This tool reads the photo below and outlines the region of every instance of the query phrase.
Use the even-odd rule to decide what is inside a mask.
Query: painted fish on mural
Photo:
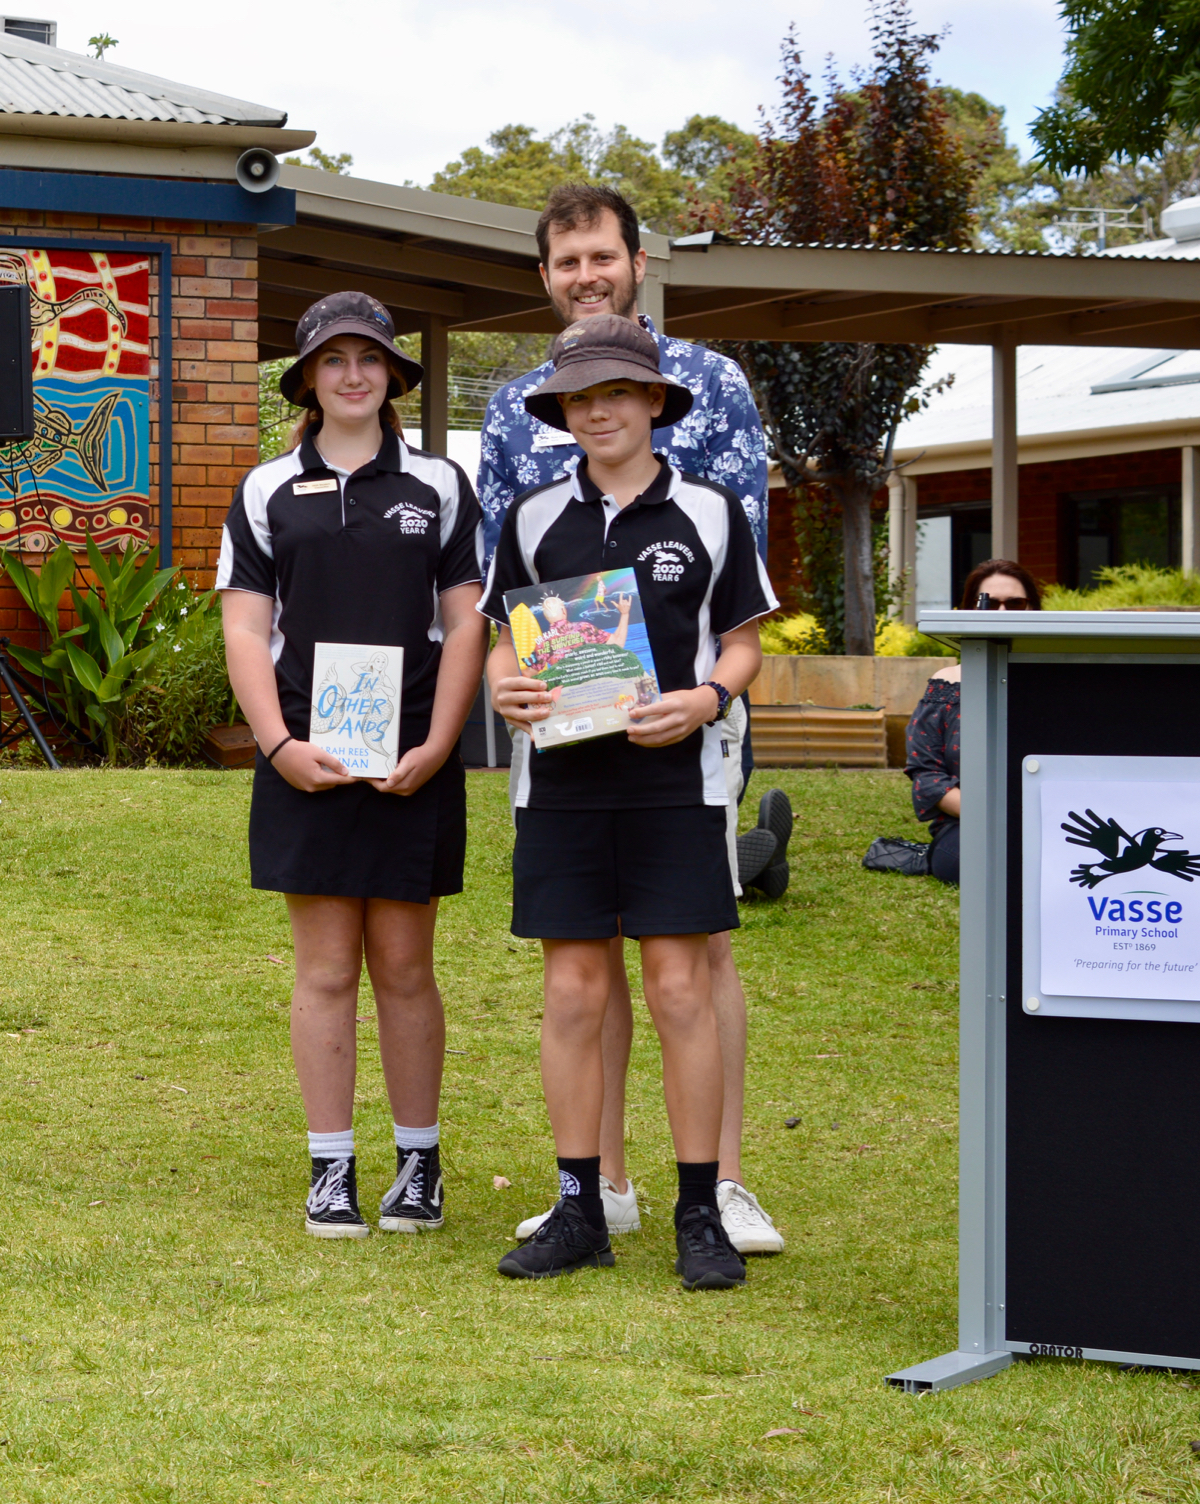
[[[20,468],[28,468],[39,479],[61,461],[68,452],[75,454],[88,477],[100,492],[107,493],[109,487],[104,471],[103,445],[114,410],[122,395],[117,391],[104,396],[83,422],[76,426],[65,411],[51,406],[35,392],[35,433],[32,441],[5,446],[6,457],[17,472],[15,481],[10,474],[0,473],[0,482],[14,495],[18,493]]]
[[[62,540],[81,551],[89,539],[104,551],[146,544],[152,525],[150,469],[151,256],[115,246],[111,249],[7,244],[0,251],[0,284],[25,284],[30,292],[35,433],[31,439],[0,446],[0,550],[14,548],[33,554],[50,551]]]

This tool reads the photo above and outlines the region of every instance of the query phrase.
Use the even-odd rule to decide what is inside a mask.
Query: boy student
[[[767,512],[767,454],[761,423],[747,381],[736,363],[701,346],[657,334],[650,320],[637,314],[637,294],[647,269],[635,212],[626,200],[609,187],[570,183],[554,190],[536,228],[542,276],[555,313],[564,325],[599,315],[623,317],[655,338],[662,371],[692,392],[692,408],[676,422],[659,423],[655,442],[681,470],[729,488],[738,496],[765,559]],[[485,548],[491,557],[506,513],[519,492],[570,475],[582,455],[573,434],[540,421],[526,409],[525,397],[552,373],[549,362],[495,392],[484,419],[478,493],[485,515]],[[741,1146],[746,1048],[746,1006],[727,931],[710,936],[709,957],[723,1064],[725,1105],[720,1148],[720,1200],[724,1225],[740,1252],[781,1253],[785,1240],[743,1181]],[[610,1232],[633,1231],[640,1226],[636,1192],[626,1178],[623,1107],[634,1020],[621,940],[609,947],[609,1000],[603,1038],[605,1091],[602,1121],[602,1191]],[[737,838],[737,803],[750,770],[746,707],[739,701],[719,728],[726,743],[727,848],[736,894],[739,872],[773,899],[788,885],[787,847],[793,820],[785,794],[770,789],[760,805],[759,828]],[[510,798],[514,801],[529,743],[523,734],[514,738]],[[518,1226],[517,1237],[529,1236],[543,1218],[531,1216]]]
[[[727,1288],[745,1283],[745,1263],[722,1224],[717,1195],[723,1092],[721,1048],[710,983],[708,937],[739,925],[726,851],[725,790],[720,723],[761,666],[756,619],[777,607],[742,506],[733,492],[681,473],[652,451],[650,429],[678,422],[693,405],[689,389],[661,375],[656,339],[627,317],[601,314],[569,326],[553,343],[554,374],[525,399],[541,421],[572,434],[586,457],[572,474],[523,494],[506,515],[480,610],[502,629],[488,666],[493,702],[510,723],[526,731],[550,712],[552,698],[540,681],[521,676],[503,599],[505,591],[609,569],[633,568],[663,698],[632,710],[630,732],[527,755],[518,790],[512,932],[544,942],[545,998],[541,1052],[543,1086],[558,1156],[560,1199],[531,1238],[500,1260],[499,1272],[517,1278],[539,1278],[613,1262],[601,1192],[601,1118],[605,1091],[601,1035],[609,995],[609,947],[618,935],[640,941],[646,1001],[662,1045],[664,1088],[677,1160],[676,1267],[686,1288]],[[664,553],[678,562],[661,568]]]

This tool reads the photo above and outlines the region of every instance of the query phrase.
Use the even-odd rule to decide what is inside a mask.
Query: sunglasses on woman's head
[[[980,610],[1025,610],[1030,608],[1028,600],[1025,596],[1005,598],[994,598],[986,593],[982,593],[978,598],[975,609]]]

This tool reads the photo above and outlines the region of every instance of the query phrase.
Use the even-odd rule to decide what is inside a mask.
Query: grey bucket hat
[[[423,367],[394,348],[395,331],[393,321],[385,306],[364,292],[346,291],[326,296],[308,308],[298,322],[295,335],[298,352],[297,360],[282,373],[279,383],[280,394],[295,405],[315,406],[315,395],[309,390],[301,395],[304,362],[324,343],[338,335],[349,334],[372,340],[391,353],[401,370],[407,390],[411,391],[422,379]],[[387,397],[391,399],[404,395],[400,383],[393,377],[389,382]]]
[[[667,387],[663,411],[652,423],[653,428],[669,427],[684,417],[693,405],[692,392],[660,371],[657,339],[634,321],[617,315],[598,314],[570,325],[557,336],[550,351],[555,373],[525,398],[526,411],[548,425],[569,432],[558,395],[580,391],[603,381],[623,379],[645,384],[660,383]]]

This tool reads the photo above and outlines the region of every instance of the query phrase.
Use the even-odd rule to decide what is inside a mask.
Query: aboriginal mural
[[[102,549],[127,549],[132,541],[146,543],[149,533],[149,259],[143,255],[66,249],[5,249],[0,250],[0,282],[26,281],[31,294],[34,439],[0,446],[0,548],[46,553],[65,540],[73,550],[83,550],[88,536]]]

